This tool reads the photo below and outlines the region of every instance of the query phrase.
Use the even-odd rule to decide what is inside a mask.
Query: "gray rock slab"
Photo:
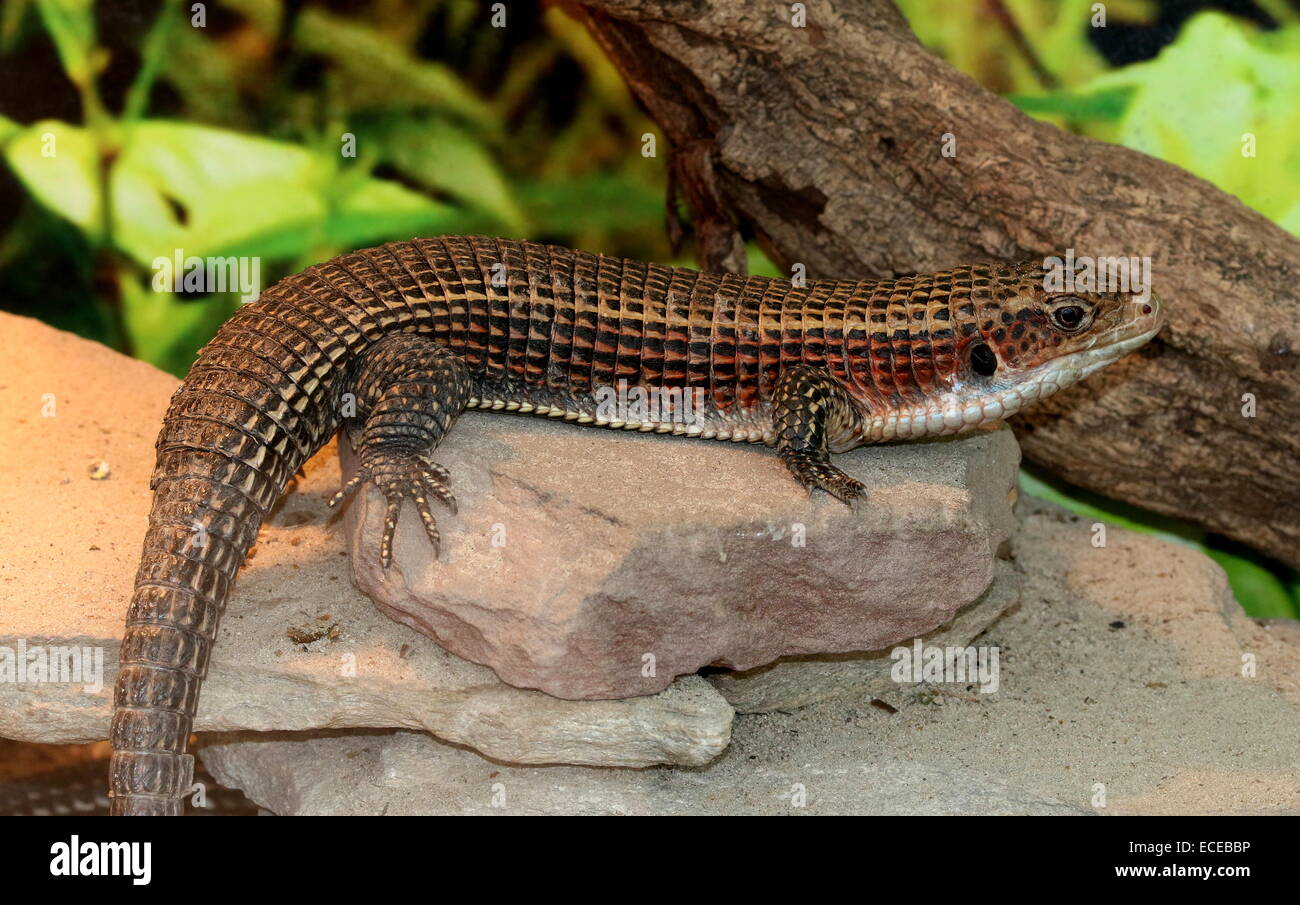
[[[218,740],[205,746],[200,754],[205,765],[222,783],[235,786],[276,815],[665,815],[876,814],[907,815],[1023,814],[1068,815],[1088,813],[1078,806],[1026,798],[998,781],[960,770],[943,770],[902,761],[880,763],[854,762],[792,766],[753,765],[745,770],[699,772],[657,769],[637,771],[566,767],[524,768],[494,764],[421,735],[401,732],[379,734],[357,733],[330,737]]]

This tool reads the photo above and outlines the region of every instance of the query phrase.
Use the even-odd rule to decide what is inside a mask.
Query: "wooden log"
[[[889,0],[806,0],[806,25],[795,26],[792,5],[723,0],[590,0],[576,9],[675,148],[673,174],[704,227],[696,247],[707,270],[736,267],[736,227],[746,228],[783,267],[802,262],[809,276],[871,279],[989,260],[1029,260],[1055,254],[1150,256],[1154,286],[1169,314],[1169,324],[1144,351],[1044,403],[1013,422],[1027,457],[1076,484],[1152,510],[1181,517],[1251,545],[1295,566],[1300,560],[1300,242],[1232,197],[1171,164],[1034,121],[925,50]],[[955,157],[941,154],[944,138],[955,143]]]

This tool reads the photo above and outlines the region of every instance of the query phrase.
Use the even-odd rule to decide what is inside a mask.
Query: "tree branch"
[[[694,182],[713,187],[728,211],[696,211],[710,226],[701,266],[719,267],[736,246],[718,235],[719,225],[739,220],[780,264],[804,263],[810,276],[866,278],[890,276],[988,260],[1030,260],[1074,248],[1079,255],[1150,255],[1156,288],[1170,314],[1170,324],[1148,348],[1015,420],[1025,455],[1077,484],[1223,532],[1293,564],[1300,564],[1300,352],[1300,242],[1229,196],[1174,166],[1032,120],[924,50],[888,0],[807,0],[807,27],[793,27],[790,6],[727,0],[591,0],[577,10],[676,149],[691,149]],[[1249,392],[1257,399],[1258,417],[1243,417],[1242,397]],[[939,154],[945,132],[956,138],[956,157]]]

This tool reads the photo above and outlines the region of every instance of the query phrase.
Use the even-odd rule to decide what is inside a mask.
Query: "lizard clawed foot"
[[[397,455],[379,453],[363,461],[356,472],[327,504],[332,508],[349,499],[363,483],[371,483],[386,497],[387,507],[380,547],[380,559],[385,570],[390,567],[392,559],[392,543],[404,498],[409,497],[414,500],[436,557],[440,551],[440,534],[429,504],[431,496],[443,503],[453,515],[457,512],[456,500],[448,488],[450,474],[446,469],[423,456]]]
[[[850,506],[858,499],[866,499],[866,485],[851,477],[839,468],[808,453],[795,450],[782,451],[780,457],[789,470],[810,493],[815,489],[823,490]]]

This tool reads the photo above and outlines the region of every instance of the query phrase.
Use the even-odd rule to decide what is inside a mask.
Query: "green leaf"
[[[289,144],[201,126],[145,120],[122,130],[122,145],[110,175],[115,246],[139,265],[149,269],[157,257],[172,258],[178,248],[187,256],[235,255],[294,258],[323,245],[350,250],[364,243],[452,229],[464,218],[462,211],[356,169],[341,176],[332,157]],[[95,241],[102,239],[95,145],[88,131],[56,121],[42,121],[22,131],[4,146],[5,159],[39,203],[73,222]]]
[[[1300,25],[1292,24],[1272,32],[1255,34],[1250,26],[1218,13],[1204,12],[1189,20],[1176,40],[1153,59],[1094,79],[1085,89],[1090,92],[1128,88],[1132,98],[1112,135],[1121,144],[1170,162],[1214,183],[1266,216],[1297,232],[1293,211],[1300,196],[1300,91]]]
[[[293,258],[325,250],[349,250],[379,241],[451,229],[461,212],[387,180],[375,179],[359,168],[340,172],[334,157],[280,142],[187,124],[147,121],[126,130],[127,140],[112,177],[117,244],[138,263],[148,268],[157,256],[171,257],[178,248],[188,255],[256,255],[268,258]]]
[[[144,40],[141,50],[141,65],[129,89],[122,118],[129,123],[138,120],[145,112],[154,81],[164,65],[166,56],[174,42],[173,36],[182,19],[179,0],[164,0],[162,7]]]
[[[299,241],[283,242],[287,246],[301,248],[313,226],[323,220],[327,210],[321,191],[331,172],[330,161],[294,145],[201,126],[159,121],[144,121],[124,129],[123,146],[111,177],[116,245],[146,268],[158,256],[170,257],[178,247],[188,256],[224,253],[257,235],[300,236]]]
[[[95,25],[92,0],[37,0],[37,5],[46,29],[55,45],[65,71],[74,83],[80,85],[88,84],[92,78],[91,55],[95,41]]]
[[[750,242],[745,245],[748,271],[750,275],[771,277],[781,279],[789,279],[791,275],[782,271],[773,263],[756,243]]]
[[[1225,569],[1234,594],[1252,618],[1300,618],[1300,610],[1289,593],[1285,584],[1274,574],[1262,566],[1247,559],[1227,552],[1212,549],[1205,552]]]
[[[1055,115],[1077,120],[1094,120],[1104,122],[1117,122],[1123,117],[1133,94],[1132,87],[1118,87],[1113,89],[1098,91],[1092,93],[1060,92],[1042,95],[1011,94],[1007,99],[1024,112],[1033,115]]]
[[[344,249],[351,249],[389,239],[454,232],[463,215],[458,208],[435,202],[394,182],[377,179],[368,179],[335,201],[326,224],[325,237],[332,245]]]
[[[512,235],[521,235],[527,232],[525,217],[500,169],[486,147],[464,130],[445,120],[436,118],[401,119],[387,118],[367,128],[361,139],[363,146],[368,139],[376,144],[379,157],[410,179],[430,189],[444,193],[491,215]]]
[[[1094,6],[1093,0],[1005,0],[997,4],[973,2],[938,3],[933,0],[899,0],[896,4],[923,45],[997,93],[1040,91],[1044,86],[1011,31],[1012,22],[1043,66],[1059,84],[1072,88],[1104,70],[1105,62],[1084,34],[1088,29]],[[1117,19],[1118,8],[1133,6],[1132,0],[1110,0],[1105,4],[1109,17]]]
[[[31,0],[11,0],[0,6],[0,54],[6,54],[12,52],[20,36],[22,24]]]
[[[0,144],[4,144],[16,136],[23,131],[25,127],[7,117],[0,115]]]
[[[580,236],[590,232],[607,233],[621,230],[642,231],[652,228],[662,230],[664,203],[662,192],[616,174],[594,173],[566,179],[521,182],[516,189],[529,217],[546,235]]]
[[[489,128],[498,127],[497,118],[491,107],[463,82],[453,70],[442,64],[421,60],[377,31],[355,20],[337,16],[315,7],[308,7],[301,12],[295,32],[295,42],[301,49],[330,57],[355,81],[379,88],[392,102],[431,107],[453,113],[470,122]]]
[[[84,129],[55,120],[42,120],[11,137],[4,147],[5,159],[32,196],[42,205],[78,226],[94,241],[98,241],[101,230],[101,202],[97,174],[98,153],[93,137]]]

